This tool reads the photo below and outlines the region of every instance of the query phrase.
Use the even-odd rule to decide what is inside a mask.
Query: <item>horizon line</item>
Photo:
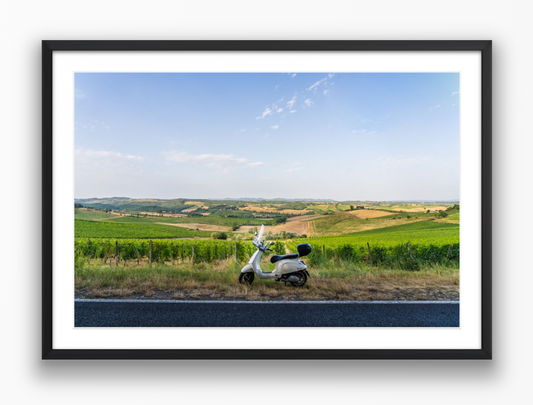
[[[349,199],[337,200],[330,198],[293,198],[275,197],[271,198],[259,197],[221,197],[217,198],[213,197],[204,198],[196,197],[175,197],[171,198],[149,197],[131,197],[114,196],[110,197],[74,197],[75,200],[102,199],[124,199],[141,200],[145,199],[160,200],[177,200],[181,199],[186,200],[287,200],[304,201],[308,200],[321,201],[327,201],[344,202],[348,201],[387,202],[394,202],[398,201],[409,202],[443,202],[460,201],[460,198],[442,199],[422,199],[418,198],[414,199],[382,199],[378,200],[360,199]]]

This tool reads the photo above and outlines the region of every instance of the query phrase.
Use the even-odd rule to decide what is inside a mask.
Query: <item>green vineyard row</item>
[[[131,260],[149,258],[155,262],[159,262],[179,259],[210,263],[214,261],[236,257],[237,261],[242,262],[247,261],[255,251],[255,247],[249,242],[212,240],[138,239],[103,239],[75,238],[75,256],[100,259],[115,258],[122,260]],[[321,239],[293,240],[285,242],[290,252],[296,252],[298,243],[303,241],[310,242],[313,247],[311,254],[305,259],[312,265],[317,264],[325,260],[339,260],[360,263],[366,262],[371,264],[391,267],[412,268],[414,263],[416,268],[424,264],[459,263],[460,251],[459,243],[445,244],[411,244],[403,243],[389,244],[351,243],[335,244],[316,243],[323,242],[328,238]],[[277,242],[272,246],[273,254],[285,254],[285,243]]]
[[[348,243],[328,245],[323,243],[321,245],[318,240],[306,240],[307,243],[312,243],[313,249],[309,257],[311,263],[319,262],[325,259],[334,259],[355,262],[370,262],[374,265],[381,265],[393,267],[398,264],[405,264],[413,262],[420,264],[440,264],[452,262],[458,264],[460,256],[460,247],[459,243],[446,244],[441,245],[433,244],[410,244],[406,243],[394,244],[378,244],[362,243],[352,244]],[[286,244],[290,251],[296,251],[296,246],[298,242],[303,242],[304,240],[299,241],[291,241]]]
[[[75,252],[77,256],[96,258],[102,259],[110,257],[116,257],[120,254],[120,260],[131,260],[151,257],[152,261],[165,261],[179,259],[192,259],[196,262],[205,262],[210,263],[217,260],[221,260],[237,256],[238,261],[247,261],[256,249],[250,242],[214,240],[191,240],[157,239],[152,240],[144,239],[117,239],[75,238]],[[283,243],[277,242],[272,248],[276,254],[285,254],[285,249]]]

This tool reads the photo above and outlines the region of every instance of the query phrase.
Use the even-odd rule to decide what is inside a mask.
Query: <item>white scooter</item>
[[[274,245],[274,241],[267,244],[262,240],[264,229],[264,225],[262,225],[258,235],[256,232],[256,237],[253,241],[253,245],[257,247],[257,251],[253,254],[248,264],[244,266],[239,277],[239,283],[251,285],[254,280],[254,274],[263,279],[271,279],[277,281],[289,282],[292,286],[301,287],[305,285],[310,276],[304,261],[302,261],[298,258],[307,255],[311,252],[311,245],[306,243],[297,245],[298,254],[275,255],[271,257],[271,263],[275,263],[275,269],[271,272],[263,272],[260,267],[260,262],[263,252],[271,250],[268,246]]]

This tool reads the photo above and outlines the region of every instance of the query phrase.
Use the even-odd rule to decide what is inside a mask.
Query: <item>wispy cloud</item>
[[[87,94],[81,90],[79,89],[75,89],[75,98],[78,99],[85,99],[87,96]]]
[[[325,77],[319,80],[306,89],[308,90],[306,91],[315,91],[319,88],[318,87],[322,86],[326,87],[326,90],[324,90],[323,94],[326,95],[328,91],[327,87],[335,83],[327,80],[330,79],[336,75],[334,73],[330,73]]]
[[[452,96],[459,94],[460,94],[460,91],[454,91],[456,92],[452,92]]]
[[[262,119],[282,112],[287,108],[291,113],[295,113],[297,110],[293,109],[297,101],[299,92],[296,92],[290,100],[286,102],[285,108],[278,105],[284,101],[283,97],[279,100],[269,106],[266,106],[264,110],[260,116],[256,117],[256,120]],[[328,86],[332,85],[334,83],[330,81],[327,81],[336,75],[334,73],[330,73],[307,88],[300,92],[300,94],[306,91],[312,91],[314,95],[322,94],[324,96],[328,94],[329,90]],[[315,102],[308,98],[304,102],[304,108],[312,106]],[[296,73],[286,73],[292,77],[296,77]],[[274,86],[277,91],[281,84]],[[322,86],[319,94],[318,88]]]
[[[309,91],[310,91],[321,85],[322,83],[326,82],[327,78],[327,77],[324,78],[316,82],[307,89]]]
[[[266,106],[261,116],[256,117],[256,120],[265,118],[266,117],[270,115],[273,115],[277,113],[281,113],[282,112],[284,108],[283,107],[279,107],[278,104],[279,103],[283,102],[284,98],[282,96],[282,98],[278,100],[270,106]]]
[[[296,110],[290,110],[291,115],[292,113],[296,113],[298,111]]]
[[[300,171],[304,169],[303,167],[292,167],[294,168],[289,168],[283,171],[283,173],[290,173]]]
[[[439,108],[440,106],[441,105],[436,105],[431,107],[430,106],[429,111],[432,111]]]
[[[394,156],[392,157],[381,157],[377,159],[378,164],[379,164],[385,168],[389,168],[409,166],[428,162],[433,160],[433,157],[429,156],[414,156],[410,157],[400,156]]]
[[[287,106],[288,108],[292,108],[294,105],[297,99],[297,95],[293,96],[291,100],[287,102]]]
[[[110,130],[110,126],[106,123],[102,121],[92,120],[86,123],[81,123],[77,121],[75,121],[75,130],[81,130],[100,131],[104,131],[102,130],[108,131]]]
[[[128,154],[123,154],[119,152],[100,150],[92,150],[81,148],[75,149],[75,164],[78,169],[105,170],[114,170],[127,169],[128,167],[132,167],[145,161],[145,157]]]
[[[279,129],[279,125],[277,124],[273,126],[271,126],[271,128],[276,130]]]
[[[100,151],[88,150],[80,148],[75,151],[75,156],[82,156],[94,158],[110,158],[123,159],[133,161],[141,162],[145,160],[145,157],[138,156],[129,154],[125,155],[119,152],[105,151]]]
[[[258,119],[262,119],[269,115],[272,115],[272,109],[271,111],[270,107],[266,107],[261,116],[257,117],[256,116],[256,120]]]
[[[251,167],[259,166],[264,163],[259,161],[252,162],[246,158],[240,158],[230,154],[201,154],[195,155],[184,152],[168,151],[163,151],[162,153],[168,161],[171,161],[181,163],[189,163],[196,164],[201,166],[217,168],[221,169],[225,172],[233,168],[246,166]]]
[[[294,163],[290,164],[288,168],[282,171],[282,173],[290,173],[300,171],[304,169],[303,164],[302,162],[292,162]]]

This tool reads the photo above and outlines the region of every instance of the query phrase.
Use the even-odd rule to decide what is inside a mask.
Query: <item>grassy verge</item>
[[[365,264],[341,262],[328,262],[309,268],[311,277],[303,288],[297,288],[278,282],[256,278],[252,286],[239,285],[238,278],[241,267],[230,260],[222,260],[211,264],[203,263],[193,265],[187,261],[149,266],[145,262],[138,265],[134,262],[109,265],[104,265],[96,261],[79,260],[75,267],[75,278],[76,296],[82,298],[151,298],[174,299],[249,300],[459,300],[459,269],[455,267],[427,266],[416,272],[403,270],[370,267]],[[271,271],[274,265],[265,263],[263,271]]]

